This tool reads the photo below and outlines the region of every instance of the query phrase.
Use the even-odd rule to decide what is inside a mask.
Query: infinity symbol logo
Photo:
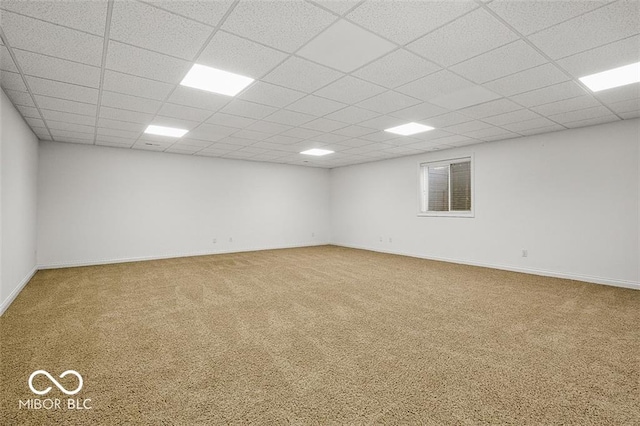
[[[82,389],[83,385],[83,380],[81,375],[77,371],[73,370],[68,370],[62,373],[58,378],[63,378],[69,374],[73,375],[78,378],[79,384],[75,390],[71,391],[66,390],[58,381],[45,370],[37,370],[32,373],[29,378],[28,383],[29,387],[34,394],[40,395],[44,395],[51,391],[52,387],[50,386],[45,389],[41,391],[36,390],[33,386],[33,381],[34,377],[40,374],[44,375],[61,391],[67,395],[74,395]]]

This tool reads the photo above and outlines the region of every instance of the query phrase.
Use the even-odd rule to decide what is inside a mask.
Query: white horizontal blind
[[[470,160],[466,162],[462,162],[450,164],[450,170],[451,192],[450,196],[451,202],[450,211],[471,211],[471,165]]]
[[[438,166],[428,166],[428,211],[449,211],[449,165],[442,165]]]

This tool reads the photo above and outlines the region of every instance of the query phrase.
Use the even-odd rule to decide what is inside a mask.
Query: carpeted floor
[[[623,425],[640,424],[640,291],[328,246],[39,271],[0,320],[1,355],[0,424],[171,424],[184,425],[240,423],[269,424],[530,424]],[[84,377],[84,388],[69,398],[41,374],[33,380],[35,389],[54,387],[49,394],[38,398],[88,399],[91,410],[19,410],[19,401],[36,397],[27,386],[28,375],[41,368],[57,378],[64,370],[75,369]],[[75,377],[57,379],[68,391],[78,386]]]

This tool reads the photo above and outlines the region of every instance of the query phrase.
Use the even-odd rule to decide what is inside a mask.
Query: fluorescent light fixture
[[[168,127],[159,126],[155,125],[149,125],[144,133],[163,136],[174,137],[181,137],[188,133],[188,130]]]
[[[411,135],[427,131],[435,129],[432,127],[413,122],[405,124],[384,130],[388,132],[405,136]]]
[[[300,153],[300,154],[318,156],[322,156],[334,153],[334,151],[327,150],[321,149],[311,149],[301,152]]]
[[[640,82],[640,62],[635,63],[594,74],[580,78],[579,80],[587,86],[591,90],[595,92],[639,82]]]
[[[254,81],[254,79],[203,65],[195,64],[180,83],[182,85],[229,96],[234,96]]]

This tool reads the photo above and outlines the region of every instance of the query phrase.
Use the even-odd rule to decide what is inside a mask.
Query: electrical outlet
[[[528,257],[528,250],[524,249],[522,251],[522,257]]]
[[[215,244],[217,243],[217,239],[215,238],[214,237],[212,241],[214,245]]]
[[[230,244],[231,243],[233,242],[233,238],[231,236],[229,239]]]
[[[392,239],[393,238],[389,237],[389,243],[392,243]]]
[[[383,242],[383,238],[382,235],[379,239],[380,242]]]

